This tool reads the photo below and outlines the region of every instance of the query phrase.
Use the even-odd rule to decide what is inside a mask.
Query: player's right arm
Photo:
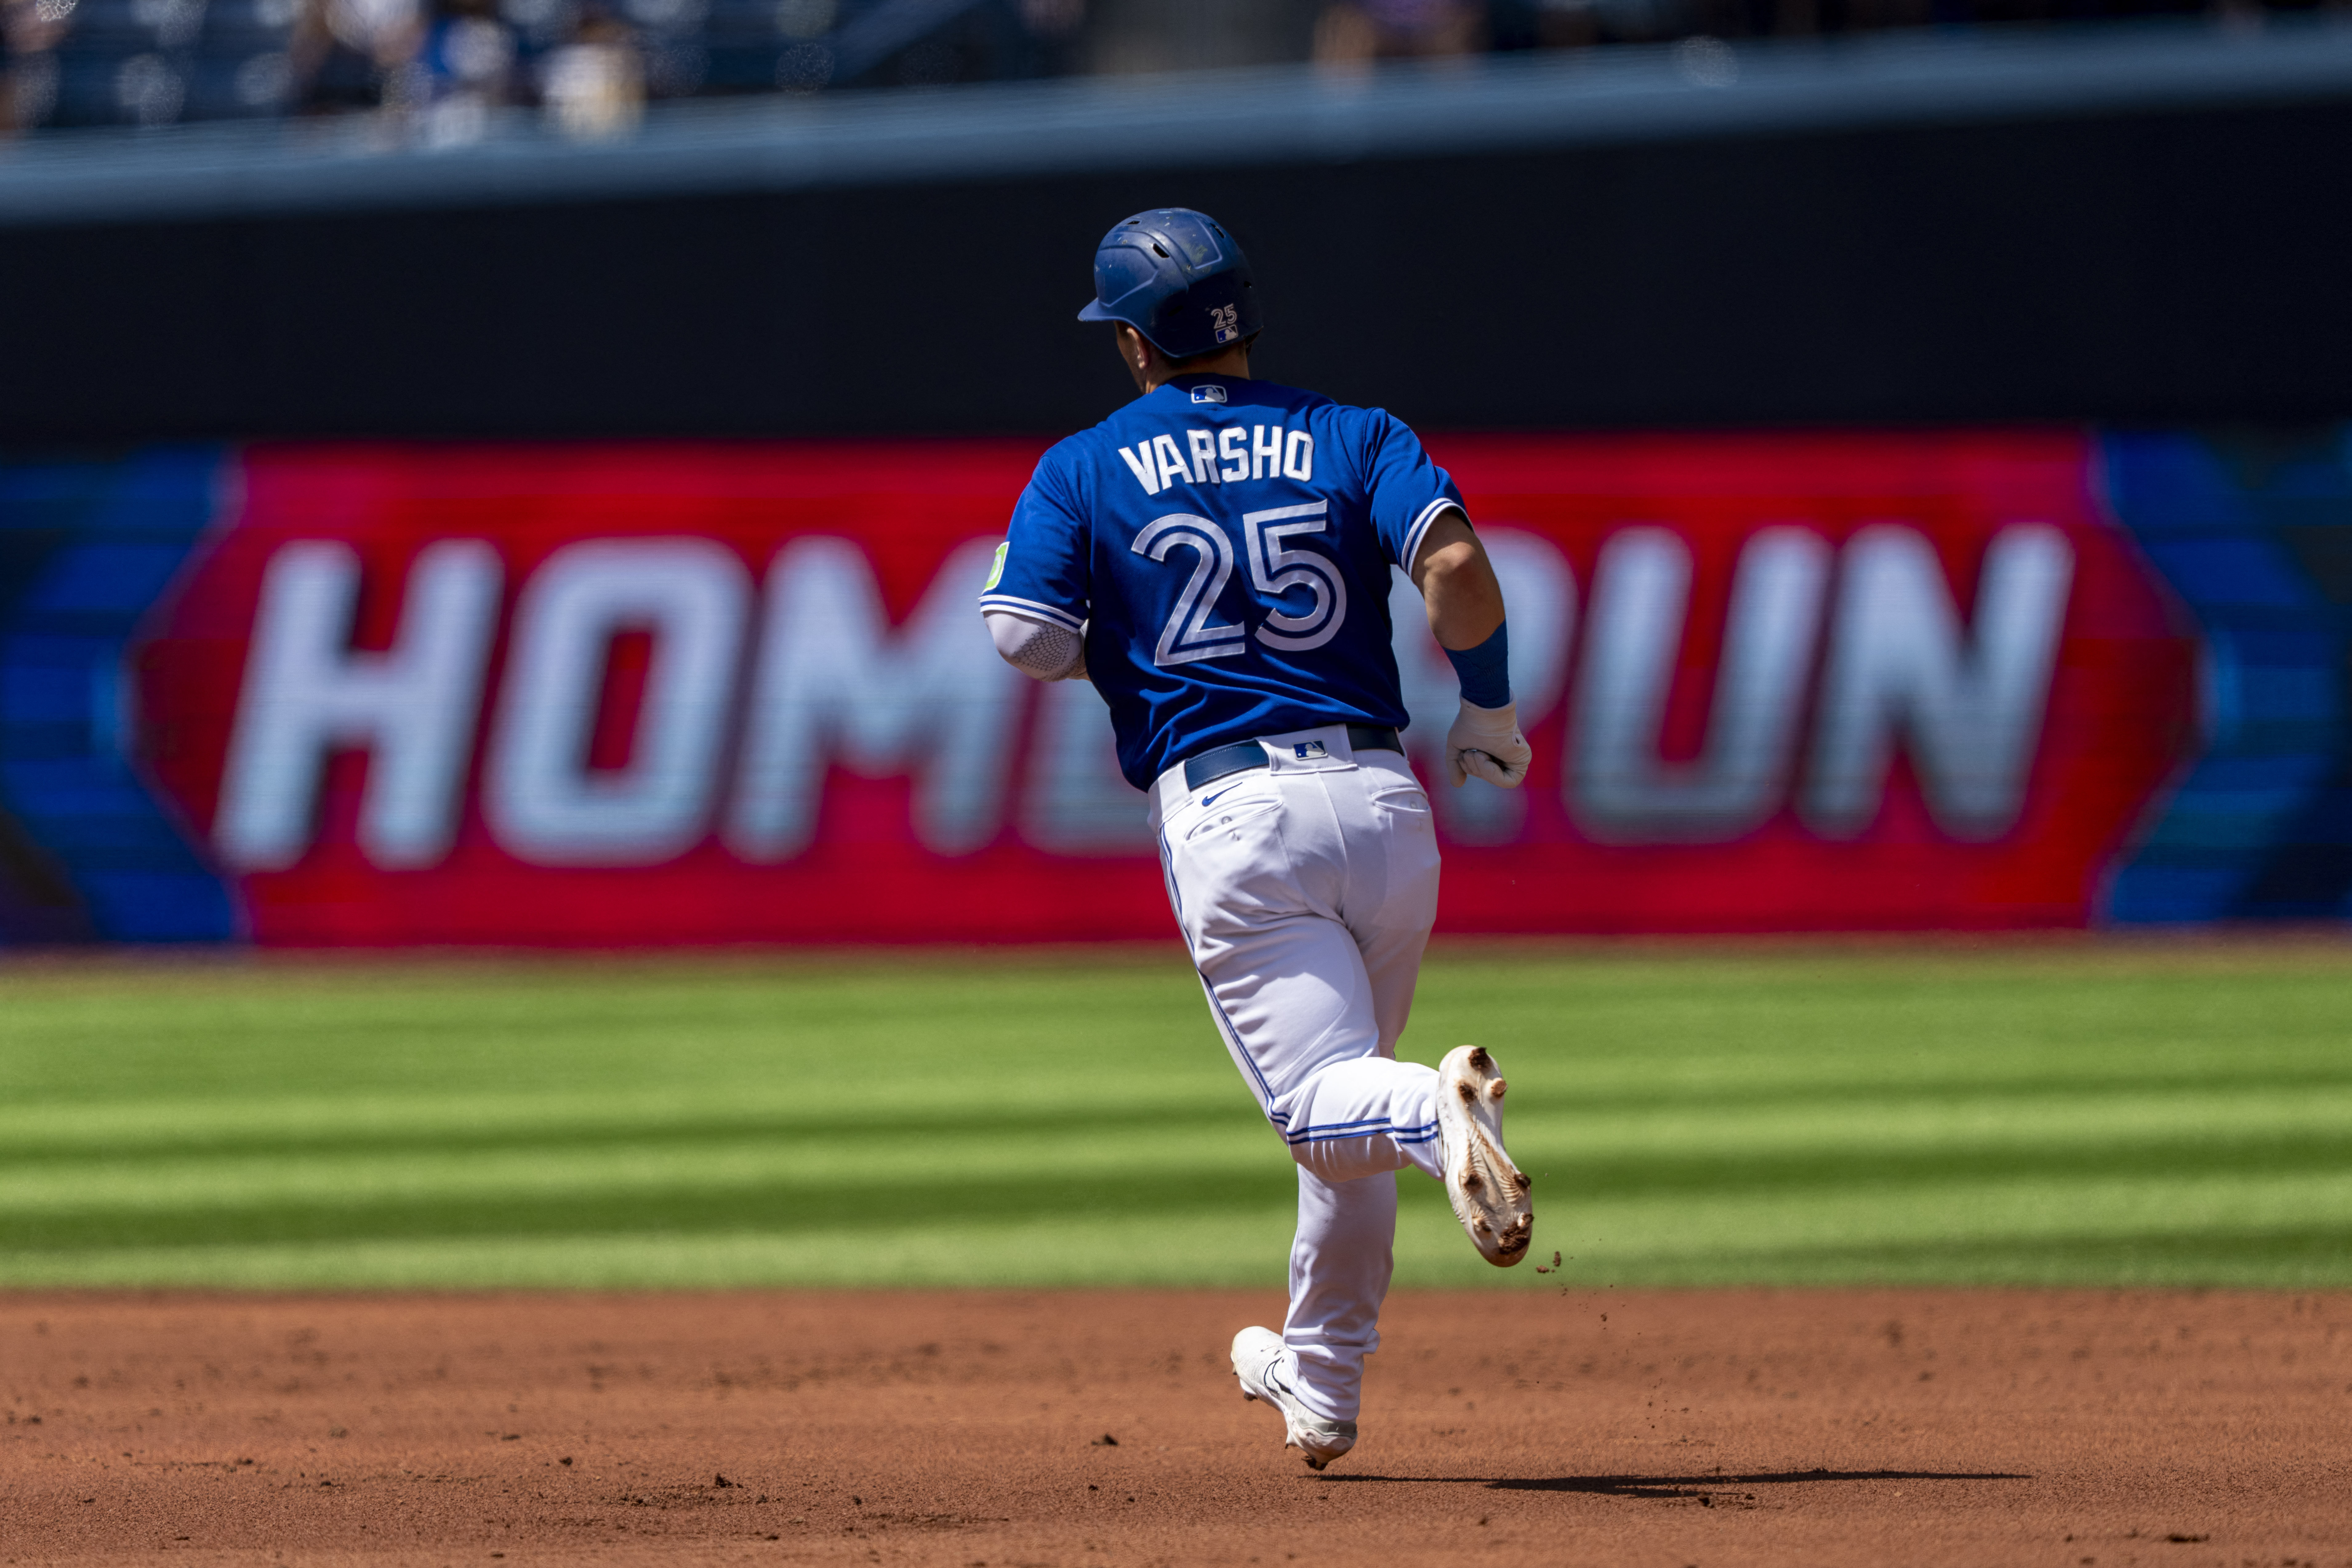
[[[1409,568],[1409,576],[1423,595],[1431,630],[1462,681],[1462,706],[1446,739],[1447,766],[1457,787],[1473,775],[1504,788],[1523,784],[1533,752],[1517,727],[1508,680],[1505,606],[1501,588],[1488,558],[1463,510],[1449,507],[1427,526]]]
[[[1523,784],[1533,753],[1518,729],[1509,680],[1507,625],[1503,592],[1450,477],[1433,464],[1410,429],[1383,412],[1373,411],[1365,452],[1365,481],[1376,530],[1423,597],[1431,630],[1461,679],[1462,703],[1444,746],[1447,770],[1457,787],[1474,776],[1503,788]]]
[[[1411,579],[1423,597],[1431,630],[1443,649],[1461,651],[1475,648],[1486,642],[1504,623],[1506,611],[1501,588],[1482,544],[1461,509],[1447,507],[1427,528],[1409,569]]]

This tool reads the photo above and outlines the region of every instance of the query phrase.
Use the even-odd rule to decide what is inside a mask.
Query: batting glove
[[[1497,709],[1481,708],[1465,700],[1446,738],[1446,756],[1454,784],[1458,787],[1473,775],[1500,787],[1514,788],[1524,783],[1533,752],[1517,725],[1515,702]]]

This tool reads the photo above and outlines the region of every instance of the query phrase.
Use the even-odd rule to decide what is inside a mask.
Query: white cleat
[[[1238,1331],[1232,1344],[1232,1364],[1245,1400],[1265,1400],[1285,1416],[1286,1447],[1299,1449],[1308,1468],[1319,1470],[1354,1447],[1358,1429],[1355,1421],[1328,1421],[1307,1412],[1296,1393],[1297,1360],[1277,1333],[1256,1325]]]
[[[1492,1057],[1480,1047],[1462,1046],[1448,1053],[1441,1064],[1437,1111],[1444,1158],[1444,1185],[1454,1214],[1483,1257],[1499,1268],[1514,1266],[1528,1255],[1532,1232],[1531,1178],[1519,1169],[1506,1152],[1501,1140],[1501,1108],[1507,1087]]]

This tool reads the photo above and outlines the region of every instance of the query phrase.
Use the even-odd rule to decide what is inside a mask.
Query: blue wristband
[[[1512,702],[1507,663],[1507,621],[1478,647],[1465,651],[1443,650],[1456,670],[1463,700],[1481,709],[1501,709]]]

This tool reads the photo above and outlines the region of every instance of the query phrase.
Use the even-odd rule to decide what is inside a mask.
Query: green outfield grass
[[[485,962],[80,963],[0,968],[0,1285],[275,1287],[1165,1284],[1280,1284],[1293,1204],[1292,1170],[1213,1034],[1197,988],[1175,948],[1150,952]],[[1537,1179],[1538,1254],[1563,1253],[1571,1283],[1991,1282],[2342,1285],[2352,1281],[2352,945],[2294,943],[1449,948],[1433,954],[1403,1056],[1428,1062],[1464,1039],[1495,1047],[1512,1080],[1510,1144]],[[1431,1182],[1406,1176],[1400,1280],[1548,1289],[1556,1280],[1477,1262]]]

